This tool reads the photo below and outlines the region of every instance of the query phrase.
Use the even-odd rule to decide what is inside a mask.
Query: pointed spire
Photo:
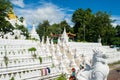
[[[66,32],[66,28],[64,26],[64,30],[62,36],[64,37],[68,37]]]
[[[66,34],[66,28],[64,26],[64,32],[62,32]]]
[[[101,43],[101,38],[99,34],[98,39],[98,43]]]
[[[30,33],[31,37],[32,38],[36,38],[34,39],[40,40],[39,37],[39,36],[36,31],[34,23],[33,24],[32,29]]]
[[[27,27],[26,20],[24,17],[23,24],[26,28]]]
[[[31,33],[33,34],[37,34],[37,32],[36,32],[34,23],[33,22]]]
[[[47,56],[51,56],[51,54],[48,46],[47,45],[45,50],[47,50],[45,52]]]
[[[50,41],[51,44],[50,45],[53,52],[55,50],[53,40],[52,38]]]
[[[53,45],[53,39],[51,39],[51,45]]]
[[[59,45],[61,45],[60,37],[59,36],[57,43]]]
[[[59,45],[56,45],[56,54],[60,56],[62,55],[60,51],[60,49]]]
[[[66,53],[64,49],[63,51],[62,58],[65,59],[67,59]]]
[[[66,32],[66,28],[64,26],[64,30],[63,33],[61,37],[63,43],[67,43],[69,38]]]
[[[47,36],[46,40],[46,44],[49,45],[50,45],[50,42],[48,36]]]
[[[44,44],[44,36],[42,36],[42,40],[41,43]]]

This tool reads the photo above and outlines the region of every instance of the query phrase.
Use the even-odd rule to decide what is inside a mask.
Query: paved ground
[[[118,65],[113,68],[112,66],[112,70],[111,68],[108,78],[108,80],[120,80],[120,65],[118,68]]]

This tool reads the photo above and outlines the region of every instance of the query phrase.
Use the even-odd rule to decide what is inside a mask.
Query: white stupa
[[[66,67],[65,66],[63,62],[64,61],[60,61],[59,65],[59,69],[63,72],[61,73],[67,73]]]
[[[66,31],[65,27],[63,33],[61,36],[61,42],[64,43],[68,43],[69,38],[66,32]]]
[[[23,24],[26,28],[27,27],[26,20],[24,17]]]
[[[46,45],[49,46],[50,46],[50,41],[48,40],[50,40],[48,36],[47,35],[46,41]]]
[[[40,40],[39,35],[37,33],[35,29],[35,26],[34,23],[32,29],[30,33],[31,38],[36,38],[34,39]]]
[[[101,38],[99,34],[98,43],[101,43]]]
[[[53,62],[55,65],[55,66],[59,64],[59,62],[57,60],[55,53],[53,51],[52,56]]]
[[[61,45],[61,42],[59,37],[57,43],[59,45]]]

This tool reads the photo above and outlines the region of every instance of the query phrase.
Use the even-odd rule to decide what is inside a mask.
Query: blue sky
[[[73,23],[71,21],[72,14],[75,13],[73,12],[79,8],[83,8],[84,9],[90,8],[94,14],[95,13],[98,11],[105,11],[111,14],[111,19],[115,19],[118,20],[114,23],[112,24],[115,25],[120,24],[120,8],[119,3],[120,5],[120,0],[11,0],[11,1],[14,6],[14,10],[15,14],[19,17],[21,16],[25,17],[28,26],[32,25],[32,23],[35,23],[37,25],[38,23],[44,21],[42,20],[47,20],[51,23],[50,24],[62,22],[60,21],[65,20],[72,26],[73,26]]]

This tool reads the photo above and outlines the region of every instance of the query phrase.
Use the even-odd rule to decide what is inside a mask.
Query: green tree
[[[69,24],[64,20],[65,21],[62,21],[58,24],[52,24],[48,29],[49,33],[51,33],[51,32],[55,34],[61,34],[63,31],[65,27],[66,29],[66,31],[69,32],[73,32],[73,31]]]
[[[116,46],[120,47],[120,37],[112,37],[111,39],[112,45],[116,45]]]
[[[88,30],[90,26],[89,25],[90,22],[93,16],[93,14],[92,14],[90,9],[88,8],[87,10],[79,9],[74,12],[72,16],[72,20],[75,24],[73,28],[74,29],[74,33],[76,33],[77,37],[76,35],[76,39],[83,41],[86,37],[85,35],[85,31],[87,28]]]
[[[27,38],[25,39],[29,39],[30,38],[28,30],[24,25],[17,25],[16,23],[16,29],[21,31],[21,35],[23,35]]]
[[[42,22],[44,23],[40,23],[37,28],[37,32],[39,35],[41,39],[43,35],[44,36],[46,37],[49,33],[48,32],[48,27],[50,27],[50,25],[48,21],[49,20],[45,20],[45,21]]]
[[[9,80],[15,80],[15,78],[13,77]]]
[[[68,33],[69,31],[72,32],[74,31],[72,29],[67,22],[65,20],[60,22],[59,24],[55,24],[57,23],[50,25],[48,21],[49,20],[45,20],[45,21],[42,22],[44,23],[40,23],[37,28],[37,32],[41,38],[43,36],[47,37],[45,36],[50,36],[50,33],[57,34],[61,34],[63,32],[64,28],[65,27]]]
[[[14,28],[9,21],[6,21],[5,16],[6,18],[9,11],[10,13],[10,11],[12,7],[12,6],[9,0],[0,0],[0,32],[1,32],[0,36],[4,37],[4,33],[5,34],[9,32],[12,32]]]
[[[79,9],[77,10],[73,13],[72,20],[75,24],[73,28],[74,29],[74,33],[77,34],[76,39],[81,41],[85,40],[89,42],[97,42],[97,41],[99,37],[99,35],[102,39],[102,43],[105,44],[112,44],[112,40],[111,42],[112,37],[116,36],[115,35],[115,31],[116,32],[114,27],[112,27],[111,22],[112,24],[112,20],[110,18],[110,14],[109,14],[105,12],[98,11],[97,13],[93,14],[91,10],[90,9],[82,10],[84,9]]]
[[[116,46],[120,47],[120,25],[117,25],[115,28],[116,32],[114,37],[111,38],[111,43],[112,45],[116,45]]]
[[[101,36],[102,40],[102,43],[105,44],[110,44],[111,42],[110,43],[111,38],[115,35],[115,30],[112,26],[111,24],[112,20],[110,19],[110,15],[109,14],[105,12],[100,12],[100,11],[95,14],[95,19],[93,24],[95,25],[96,29],[96,34]]]
[[[62,21],[60,22],[59,27],[60,27],[62,32],[61,33],[63,32],[64,28],[66,28],[66,32],[72,32],[72,30],[70,26],[66,21],[65,19],[64,21]]]
[[[24,17],[20,17],[20,22],[23,22],[24,21]]]
[[[52,24],[48,29],[49,33],[57,34],[61,34],[62,30],[60,26],[58,25],[60,24]]]
[[[116,31],[117,33],[116,32],[117,37],[119,37],[120,39],[120,25],[117,25],[116,27]]]

